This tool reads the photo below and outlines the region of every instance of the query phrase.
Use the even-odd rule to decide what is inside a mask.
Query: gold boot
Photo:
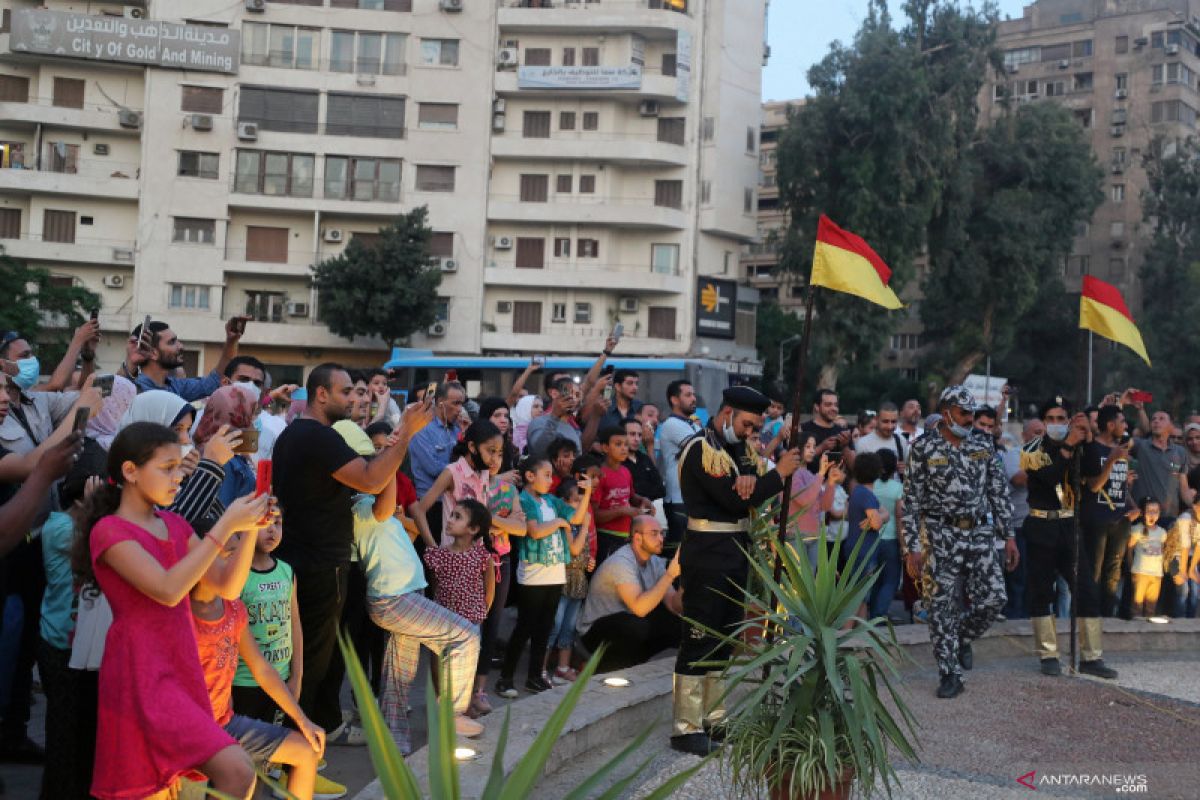
[[[699,733],[703,734],[705,687],[706,675],[686,675],[675,673],[673,683],[673,737]]]
[[[1098,618],[1080,618],[1079,622],[1080,630],[1080,651],[1081,659],[1079,667],[1080,673],[1111,680],[1117,678],[1117,671],[1104,664],[1102,657],[1102,620]]]
[[[1041,670],[1043,674],[1054,676],[1061,675],[1061,665],[1058,659],[1057,650],[1057,637],[1054,617],[1042,616],[1031,618],[1035,650],[1041,662]]]
[[[709,671],[704,677],[703,707],[704,711],[704,725],[711,738],[715,741],[722,741],[724,737],[724,725],[726,718],[726,710],[724,694],[725,688],[721,671]]]

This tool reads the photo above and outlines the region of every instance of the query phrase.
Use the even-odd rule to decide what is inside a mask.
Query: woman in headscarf
[[[203,447],[221,431],[252,429],[255,410],[255,398],[238,384],[221,387],[208,398],[204,411],[193,432],[194,446]],[[256,484],[255,472],[248,455],[234,455],[225,465],[225,476],[218,495],[221,506],[227,507],[238,498],[254,492]]]
[[[96,442],[102,450],[107,451],[120,428],[122,419],[129,409],[137,396],[136,386],[126,378],[119,376],[114,376],[111,394],[104,399],[100,410],[87,424],[86,437]]]
[[[527,444],[527,430],[531,421],[541,415],[543,410],[543,401],[540,396],[531,394],[523,397],[519,400],[511,415],[512,441],[520,452],[524,452]]]
[[[512,441],[513,432],[510,417],[510,410],[504,399],[497,397],[487,397],[479,401],[479,412],[478,419],[489,421],[499,429],[503,437],[504,443],[500,469],[500,473],[507,473],[516,469],[520,456],[520,452]]]

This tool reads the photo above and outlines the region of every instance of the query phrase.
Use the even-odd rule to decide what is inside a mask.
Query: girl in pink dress
[[[212,788],[236,797],[248,797],[256,781],[249,757],[214,720],[191,622],[188,594],[237,530],[256,530],[260,519],[268,516],[269,496],[237,499],[202,539],[180,516],[158,509],[171,504],[182,480],[181,450],[176,433],[162,425],[147,422],[130,424],[115,437],[107,457],[107,484],[94,493],[85,512],[83,531],[74,554],[74,566],[86,579],[92,573],[112,607],[113,619],[100,669],[97,745],[91,793],[101,800],[143,798],[170,789],[180,776],[197,770],[209,779]]]

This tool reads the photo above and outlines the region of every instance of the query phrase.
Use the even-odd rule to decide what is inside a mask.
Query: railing
[[[601,258],[594,258],[577,255],[573,257],[548,257],[542,267],[518,267],[514,261],[489,263],[488,268],[511,270],[534,273],[539,271],[598,272],[609,272],[619,275],[638,275],[643,274],[660,275],[666,277],[676,277],[680,275],[678,268],[671,271],[661,271],[644,262],[632,263],[617,263]]]
[[[342,195],[328,193],[322,182],[313,177],[307,192],[268,192],[258,185],[258,177],[254,178],[255,186],[249,187],[250,177],[233,175],[229,182],[230,193],[276,198],[340,200],[354,202],[401,203],[401,181],[375,181],[375,197],[355,197],[349,189]],[[285,181],[294,180],[288,176],[273,176]]]
[[[114,250],[128,251],[131,255],[127,262],[132,264],[136,243],[132,240],[98,237],[82,237],[76,236],[73,241],[65,242],[45,238],[45,234],[22,233],[18,236],[5,236],[0,233],[0,248],[4,247],[7,242],[17,241],[38,243],[75,245],[79,246],[110,247]],[[113,261],[125,261],[114,256]]]
[[[303,60],[303,64],[297,64],[294,55],[287,57],[283,51],[273,51],[266,53],[242,53],[240,64],[244,67],[262,67],[310,72],[326,72],[332,74],[343,74],[356,76],[363,82],[406,76],[408,72],[407,53],[402,56],[399,63],[384,63],[383,59],[333,58],[322,55]]]
[[[128,105],[117,105],[111,102],[84,102],[82,107],[68,106],[55,106],[53,97],[30,95],[26,101],[2,101],[35,106],[60,108],[66,111],[78,111],[108,113],[112,115],[114,124],[118,124],[117,115],[120,110],[126,109],[140,113],[143,109]],[[143,90],[139,89],[137,93],[140,99]]]
[[[510,8],[541,9],[627,10],[632,9],[646,9],[670,11],[690,15],[687,0],[500,0],[499,6]]]
[[[592,325],[577,325],[564,322],[553,322],[542,320],[539,331],[515,331],[513,325],[499,325],[484,321],[483,326],[484,333],[495,333],[508,335],[545,336],[552,335],[556,337],[588,338],[605,339],[611,332],[611,327],[596,327]],[[682,334],[676,333],[669,337],[651,336],[640,330],[631,330],[631,326],[627,325],[622,341],[662,342],[669,341],[682,341]],[[626,350],[635,350],[630,347]]]
[[[133,162],[115,161],[103,158],[95,159],[67,159],[54,164],[55,159],[48,155],[52,149],[48,144],[39,168],[31,158],[29,153],[24,154],[24,163],[19,166],[11,166],[6,169],[13,171],[33,171],[45,173],[53,173],[78,176],[91,179],[138,179],[140,164]]]
[[[581,194],[577,191],[572,193],[555,193],[552,183],[545,200],[523,200],[521,194],[489,193],[489,199],[502,202],[517,203],[534,207],[539,206],[562,204],[597,206],[604,207],[612,206],[658,208],[676,211],[682,211],[682,206],[656,204],[652,196],[613,196],[601,192]]]
[[[683,147],[685,142],[661,138],[656,131],[650,132],[615,132],[599,130],[563,130],[555,129],[549,136],[525,136],[523,127],[510,129],[506,127],[504,133],[496,136],[497,139],[511,140],[516,139],[532,142],[543,142],[582,141],[591,144],[610,141],[625,142],[655,142]]]

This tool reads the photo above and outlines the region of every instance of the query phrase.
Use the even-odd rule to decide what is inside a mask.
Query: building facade
[[[384,354],[382,341],[337,338],[318,320],[320,299],[310,285],[310,266],[339,253],[356,237],[368,242],[392,216],[427,205],[442,277],[437,322],[411,344],[446,353],[594,353],[617,320],[624,324],[628,353],[753,359],[753,289],[736,289],[736,252],[755,236],[759,88],[766,0],[605,0],[595,3],[435,0],[192,0],[186,8],[162,2],[83,3],[0,0],[4,15],[0,47],[0,242],[8,255],[48,268],[56,278],[90,288],[102,296],[101,323],[106,331],[128,331],[147,314],[169,322],[188,348],[196,371],[216,361],[228,316],[251,315],[241,350],[259,357],[281,378],[299,380],[303,366],[329,359],[374,365]],[[714,283],[728,328],[705,318],[698,297]],[[108,336],[100,356],[107,365],[121,361],[124,337]]]

